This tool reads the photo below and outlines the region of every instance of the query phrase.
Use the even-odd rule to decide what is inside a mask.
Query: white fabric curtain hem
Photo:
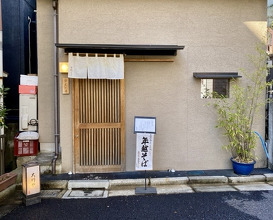
[[[95,57],[89,57],[87,53],[85,56],[81,56],[77,53],[74,57],[72,53],[69,53],[68,57],[69,63],[69,69],[68,76],[69,78],[94,79],[124,79],[124,56],[121,54],[117,56],[115,53],[114,56],[109,57],[105,54],[103,57],[97,55],[96,53]]]

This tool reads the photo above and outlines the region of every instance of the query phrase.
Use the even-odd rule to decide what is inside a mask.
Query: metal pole
[[[273,143],[273,102],[270,102],[268,106],[268,140],[268,151],[269,157],[268,166],[271,170],[273,167],[272,163],[273,149],[272,145]],[[272,91],[273,90],[269,91],[269,98],[272,99],[273,97]]]
[[[52,161],[52,174],[56,174],[56,160],[58,159],[59,153],[59,124],[58,109],[59,111],[58,104],[58,54],[58,50],[55,44],[58,43],[58,0],[54,0],[52,1],[54,12],[54,128],[55,148],[55,155]]]
[[[5,135],[3,134],[4,135],[0,135],[0,175],[4,174],[5,172],[5,163],[4,159],[5,151]]]
[[[147,185],[146,182],[146,169],[145,171],[145,191],[147,187],[146,186]]]

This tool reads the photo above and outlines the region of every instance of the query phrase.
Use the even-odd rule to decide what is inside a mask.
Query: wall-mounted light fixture
[[[60,62],[59,65],[59,72],[62,73],[68,73],[68,62]]]
[[[23,164],[22,167],[22,182],[23,198],[23,202],[26,206],[35,204],[41,202],[40,191],[40,167],[38,163],[36,162],[28,162],[30,163]]]

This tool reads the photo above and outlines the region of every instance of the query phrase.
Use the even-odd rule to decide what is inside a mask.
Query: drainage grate
[[[44,198],[54,198],[58,197],[61,192],[61,190],[41,190],[41,197]]]
[[[104,189],[74,189],[69,190],[64,194],[62,198],[65,199],[76,199],[85,198],[83,199],[92,198],[107,198],[108,196],[108,191],[107,191]]]

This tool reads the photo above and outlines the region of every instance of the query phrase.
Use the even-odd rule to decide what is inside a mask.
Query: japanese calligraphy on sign
[[[39,171],[40,173],[39,168],[39,166],[35,166],[37,167],[29,167],[28,170],[27,176],[28,184],[27,188],[28,192],[27,191],[28,195],[30,195],[35,194],[40,192],[40,181],[39,174],[40,176]]]
[[[136,160],[135,169],[138,170],[152,170],[153,168],[153,150],[154,134],[148,133],[137,133],[136,144]]]

